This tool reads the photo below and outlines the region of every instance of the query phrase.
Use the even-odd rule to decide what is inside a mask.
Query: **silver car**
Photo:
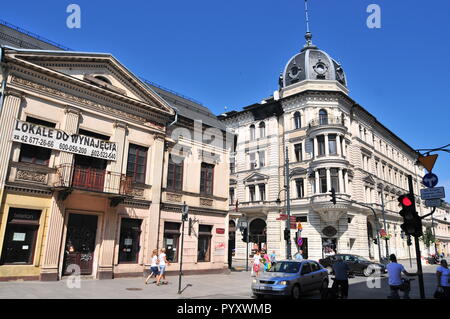
[[[254,278],[252,284],[252,292],[256,298],[261,298],[267,295],[289,296],[295,299],[299,299],[301,294],[315,290],[322,291],[328,288],[328,271],[324,268],[316,261],[308,260],[297,261],[293,260],[283,260],[276,263],[269,271],[261,273],[258,277]]]

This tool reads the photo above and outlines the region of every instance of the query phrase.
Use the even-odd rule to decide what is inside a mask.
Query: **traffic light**
[[[185,202],[182,208],[182,221],[188,221],[188,213],[189,209],[188,204],[187,206]]]
[[[290,241],[290,231],[289,229],[285,229],[284,232],[284,240],[288,241],[289,239]]]
[[[421,219],[416,211],[415,205],[415,201],[414,196],[408,194],[398,196],[398,200],[402,208],[399,213],[403,218],[404,222],[401,226],[401,228],[405,233],[406,235],[410,235],[418,237],[422,235],[422,224]]]
[[[243,242],[247,242],[247,228],[244,228],[243,232],[242,233],[242,240]]]
[[[330,190],[331,194],[330,195],[332,199],[330,200],[335,206],[336,204],[336,193],[334,188],[331,188],[331,192]]]

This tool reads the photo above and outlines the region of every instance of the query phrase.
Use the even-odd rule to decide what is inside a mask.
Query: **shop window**
[[[210,262],[211,250],[211,239],[212,235],[211,230],[212,232],[212,226],[206,225],[199,225],[198,240],[198,256],[197,261],[200,262]]]
[[[148,148],[132,144],[129,144],[128,158],[127,167],[127,177],[132,178],[132,182],[139,183],[145,184],[146,167]]]
[[[200,188],[200,192],[201,194],[212,195],[213,193],[213,187],[214,169],[214,165],[205,163],[201,163],[201,173]]]
[[[39,222],[41,211],[37,210],[20,209],[16,208],[10,208],[9,211],[5,235],[3,245],[3,249],[0,264],[32,264],[33,262],[34,253],[39,226]]]
[[[304,216],[297,216],[296,218],[296,222],[300,222],[304,223],[302,222],[307,222],[307,217],[306,215]]]
[[[182,190],[183,186],[183,163],[184,165],[183,158],[182,158],[170,155],[168,166],[167,188],[173,190]]]
[[[164,231],[163,246],[166,250],[166,256],[167,260],[174,263],[178,262],[178,246],[180,234],[180,223],[168,222],[164,222]]]
[[[137,263],[140,249],[140,240],[141,228],[142,220],[136,219],[122,218],[121,223],[120,233],[119,254],[119,263]]]

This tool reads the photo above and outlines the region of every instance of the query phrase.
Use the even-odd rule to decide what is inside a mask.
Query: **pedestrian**
[[[276,263],[276,255],[275,251],[272,251],[271,255],[270,253],[270,257],[271,267],[273,267]]]
[[[270,269],[270,259],[266,251],[264,251],[264,257],[263,257],[265,261],[266,269],[266,270]]]
[[[294,259],[300,261],[304,259],[302,253],[304,252],[301,250],[299,251],[294,255]]]
[[[450,270],[448,267],[447,261],[444,259],[440,261],[440,266],[438,266],[436,271],[437,283],[437,290],[444,293],[443,294],[443,298],[446,299],[450,299]]]
[[[261,263],[261,258],[260,251],[256,251],[256,252],[253,258],[253,265],[252,267],[256,278],[257,277],[258,277],[260,269]]]
[[[170,265],[170,263],[167,259],[165,254],[166,250],[165,248],[161,248],[160,253],[158,257],[159,263],[159,271],[160,273],[158,277],[157,278],[157,283],[158,287],[161,279],[166,280],[165,273],[166,265]],[[162,282],[164,284],[168,284],[168,281]]]
[[[148,284],[148,282],[153,275],[154,275],[157,280],[158,275],[160,274],[159,269],[158,250],[156,249],[155,248],[152,252],[150,269],[151,271],[150,275],[147,278],[145,282],[145,284]]]
[[[398,290],[403,290],[404,295],[403,296],[404,299],[409,299],[409,293],[410,289],[409,284],[405,284],[402,280],[402,273],[408,276],[417,276],[419,273],[410,273],[406,271],[403,265],[397,263],[397,259],[395,254],[391,254],[389,257],[390,263],[386,267],[388,273],[389,279],[388,281],[390,288],[391,295],[387,298],[396,299],[400,299]]]
[[[337,261],[332,265],[333,272],[335,276],[334,282],[333,283],[332,287],[337,293],[339,288],[341,289],[341,293],[342,299],[347,299],[348,295],[348,290],[349,286],[348,277],[350,270],[348,264],[343,261],[342,256],[338,255],[336,258]]]

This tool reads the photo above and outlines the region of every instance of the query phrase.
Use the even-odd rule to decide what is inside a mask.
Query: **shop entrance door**
[[[326,258],[327,256],[334,255],[337,253],[337,239],[335,238],[322,238],[322,254],[323,258]]]
[[[68,222],[67,235],[64,257],[63,271],[63,275],[70,275],[73,271],[67,268],[71,265],[78,265],[80,268],[80,275],[91,275],[93,271],[93,263],[94,255],[97,224],[98,217],[94,215],[70,214]]]

